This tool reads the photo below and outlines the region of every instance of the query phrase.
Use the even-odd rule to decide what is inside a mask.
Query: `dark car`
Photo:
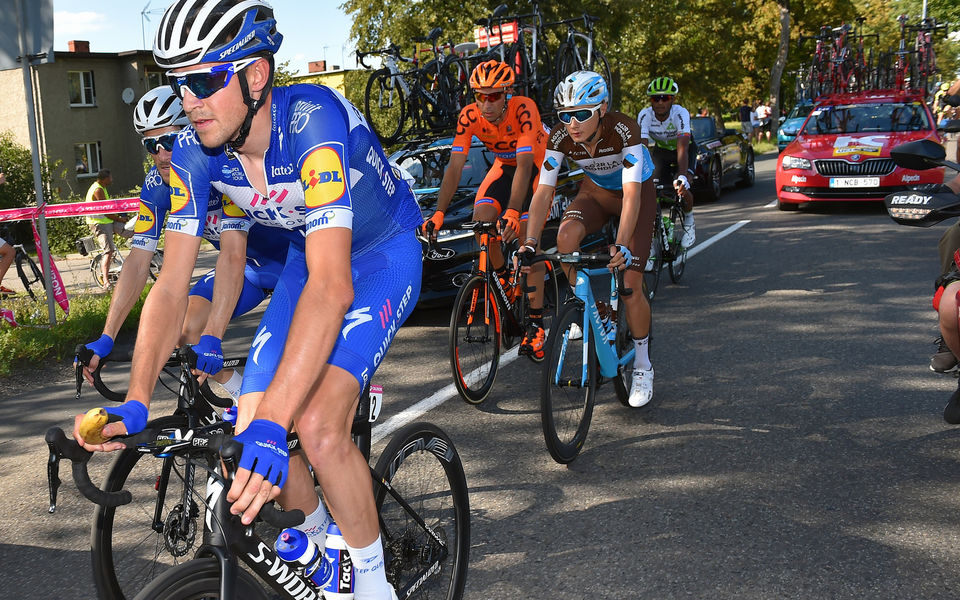
[[[479,249],[472,231],[459,228],[461,224],[471,220],[476,192],[496,157],[475,139],[468,155],[458,187],[445,216],[443,227],[439,233],[436,246],[429,253],[425,242],[423,277],[418,306],[451,303],[459,289],[470,277]],[[450,156],[452,138],[446,137],[431,141],[412,144],[391,155],[390,160],[406,170],[414,179],[413,188],[425,220],[435,212],[440,184]],[[555,246],[556,232],[563,211],[576,194],[583,175],[581,170],[570,171],[565,164],[561,169],[554,201],[547,223],[541,238],[541,248],[548,249]]]
[[[710,201],[718,200],[723,187],[733,184],[740,184],[746,187],[752,186],[755,178],[754,154],[752,146],[745,135],[737,130],[718,129],[715,120],[711,117],[691,117],[692,138],[696,142],[698,154],[692,188],[697,197]]]

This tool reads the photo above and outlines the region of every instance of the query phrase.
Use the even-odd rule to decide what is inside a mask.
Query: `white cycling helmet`
[[[172,126],[188,126],[189,121],[183,110],[181,101],[169,86],[160,86],[150,90],[138,101],[134,113],[134,126],[137,132],[141,134],[148,130]]]
[[[567,76],[557,85],[554,96],[555,108],[558,110],[583,106],[591,106],[599,104],[607,100],[609,96],[606,82],[600,74],[590,71],[577,71]]]
[[[153,50],[154,57],[158,65],[166,69],[175,69],[200,63],[233,61],[250,56],[276,53],[284,37],[277,31],[272,6],[263,0],[177,0],[166,10],[156,33]]]

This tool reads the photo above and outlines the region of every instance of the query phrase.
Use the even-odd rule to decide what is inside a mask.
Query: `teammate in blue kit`
[[[155,165],[147,174],[141,189],[139,214],[131,244],[132,248],[124,263],[114,291],[102,334],[98,339],[84,345],[95,354],[83,371],[89,382],[101,358],[109,355],[120,327],[139,297],[146,283],[150,262],[162,234],[163,224],[170,209],[170,168],[171,152],[179,131],[189,123],[180,100],[168,85],[149,90],[138,102],[134,112],[134,128],[143,136],[142,142]],[[288,243],[274,236],[258,234],[252,237],[247,249],[243,289],[232,313],[233,317],[242,315],[256,307],[274,288],[285,259]],[[200,337],[212,309],[214,270],[211,270],[192,288],[179,344],[195,344],[204,366],[219,355],[222,364],[219,342],[214,336]],[[222,202],[220,193],[212,195],[203,235],[215,248],[219,248]],[[239,395],[241,376],[233,370],[221,371],[212,376],[235,398]]]
[[[156,376],[175,343],[187,293],[190,272],[198,251],[211,189],[224,194],[221,253],[242,254],[254,222],[274,228],[269,233],[291,241],[284,269],[251,346],[241,392],[236,440],[244,445],[239,471],[227,496],[244,523],[251,523],[264,502],[276,496],[285,508],[299,508],[308,514],[307,529],[327,518],[303,459],[286,455],[285,434],[294,426],[356,566],[356,600],[386,600],[396,596],[387,579],[368,464],[349,436],[359,396],[418,297],[421,277],[421,246],[414,233],[423,219],[409,187],[394,174],[374,134],[359,111],[336,92],[322,86],[302,85],[272,88],[273,56],[282,41],[270,5],[259,0],[179,0],[167,9],[157,32],[153,57],[166,70],[192,125],[179,134],[171,164],[171,213],[167,225],[164,269],[143,310],[127,401],[116,411],[124,421],[106,426],[104,436],[136,431],[142,424]],[[216,292],[237,297],[242,279],[242,262],[217,267]],[[112,449],[120,445],[108,442],[90,449]]]

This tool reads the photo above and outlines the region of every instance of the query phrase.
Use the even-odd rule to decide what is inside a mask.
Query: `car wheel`
[[[708,168],[708,178],[706,182],[706,186],[702,193],[704,200],[712,202],[716,201],[720,198],[722,185],[722,171],[720,163],[718,159],[713,159]]]
[[[782,211],[797,211],[799,208],[799,203],[786,203],[782,201],[782,200],[778,198],[777,205],[778,209]]]
[[[739,184],[743,187],[753,187],[755,180],[755,163],[753,151],[749,150],[747,153],[744,166],[742,168],[742,177]]]

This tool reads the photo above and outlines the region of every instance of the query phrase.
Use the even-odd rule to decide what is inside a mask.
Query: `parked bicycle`
[[[21,244],[13,243],[12,227],[5,223],[1,237],[7,240],[15,252],[13,265],[16,267],[17,274],[27,293],[33,301],[37,300],[37,291],[43,292],[45,288],[45,283],[42,270],[26,251],[25,247]]]
[[[616,106],[615,102],[613,80],[608,62],[604,56],[596,47],[594,36],[594,24],[601,18],[584,13],[581,17],[559,21],[548,25],[567,25],[567,36],[558,48],[555,62],[556,70],[554,82],[558,82],[571,73],[582,70],[587,70],[596,72],[603,76],[607,84],[609,97],[607,101],[612,110]],[[584,24],[582,32],[575,26],[580,23]]]
[[[648,268],[644,274],[645,292],[648,300],[653,300],[660,280],[661,272],[666,264],[672,283],[679,283],[686,266],[687,249],[680,244],[684,228],[684,213],[682,203],[669,181],[665,184],[655,180],[657,192],[657,209],[650,257],[648,261]]]
[[[627,407],[635,351],[626,321],[626,310],[618,310],[618,298],[628,296],[634,292],[624,287],[622,271],[612,274],[606,267],[610,260],[609,254],[583,254],[576,252],[568,254],[546,254],[537,256],[534,261],[556,261],[574,266],[576,270],[575,294],[562,305],[547,339],[541,386],[541,420],[545,443],[550,454],[557,463],[566,464],[572,462],[582,450],[589,429],[598,385],[613,381],[618,399]],[[591,280],[601,281],[609,277],[609,297],[605,300],[596,300]]]
[[[90,456],[55,427],[48,432],[51,509],[55,508],[59,457],[72,458],[74,479],[85,496],[100,505],[94,518],[92,551],[95,583],[102,598],[199,598],[215,590],[221,575],[215,563],[190,559],[211,552],[222,556],[238,551],[229,545],[240,537],[253,544],[237,556],[248,561],[272,542],[278,531],[259,524],[256,535],[266,536],[264,544],[231,517],[208,495],[223,482],[210,463],[211,455],[192,454],[204,434],[230,435],[233,425],[220,419],[213,407],[231,406],[232,400],[217,397],[207,386],[198,386],[190,371],[195,359],[188,347],[175,352],[165,369],[180,381],[177,413],[151,421],[144,432],[127,439],[127,450],[119,451],[100,491],[94,487],[85,471]],[[395,434],[377,464],[375,481],[380,483],[377,500],[390,580],[405,599],[423,592],[426,598],[442,589],[446,598],[458,598],[463,590],[469,541],[468,500],[462,466],[450,440],[430,424],[413,424]],[[353,426],[355,443],[369,458],[372,422],[378,417],[382,390],[364,390],[369,402],[360,402]],[[285,567],[275,559],[250,568],[275,587],[281,598],[292,598]],[[264,598],[262,589],[247,588],[249,574],[224,569],[224,581],[239,581],[240,598]],[[103,385],[99,367],[94,373],[95,387],[108,399],[121,401],[124,395]],[[185,587],[178,592],[157,592],[167,582],[180,580]],[[211,472],[205,495],[197,476],[202,471]],[[182,453],[169,437],[179,435],[188,442]],[[220,438],[207,437],[210,453],[218,450]],[[225,359],[224,367],[240,367],[245,359]],[[299,440],[294,436],[287,442],[291,450],[298,448]],[[173,564],[172,575],[160,574]],[[188,596],[177,596],[185,590],[194,590]],[[417,465],[400,468],[404,463]]]
[[[105,249],[101,248],[96,240],[96,236],[86,236],[79,239],[76,246],[79,253],[83,256],[90,256],[90,269],[95,282],[102,288],[117,284],[124,260],[119,249],[113,253],[108,272],[108,280],[104,281],[103,266],[106,255]],[[151,259],[149,270],[149,274],[152,280],[156,280],[162,267],[163,255],[163,249],[157,249]]]
[[[492,244],[501,244],[496,222],[467,222],[461,228],[474,231],[480,238],[479,256],[473,275],[461,288],[454,303],[450,322],[449,343],[450,361],[455,385],[462,398],[470,404],[480,404],[485,400],[491,390],[497,374],[502,347],[510,348],[520,341],[528,326],[529,307],[527,293],[533,291],[513,260],[514,252],[504,251],[508,272],[507,282],[501,281],[489,263],[489,249]],[[543,312],[544,328],[549,329],[557,310],[559,295],[558,272],[551,263],[546,263]]]

